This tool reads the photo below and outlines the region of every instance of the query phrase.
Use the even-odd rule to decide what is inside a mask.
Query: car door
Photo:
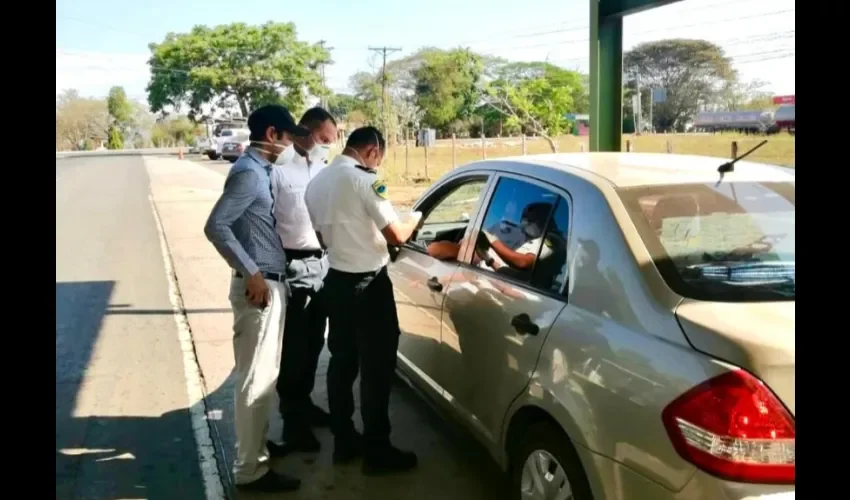
[[[398,351],[402,367],[412,374],[415,381],[423,382],[437,393],[442,394],[439,360],[442,324],[441,320],[443,296],[442,291],[458,267],[457,258],[439,259],[432,256],[435,242],[450,247],[464,238],[471,230],[470,220],[474,220],[481,200],[485,195],[491,175],[485,172],[473,172],[450,178],[430,191],[414,208],[423,213],[423,224],[407,244],[402,247],[388,269],[392,278],[401,334]]]
[[[514,174],[499,174],[487,203],[487,209],[471,236],[479,243],[486,228],[490,236],[497,239],[499,235],[491,230],[503,223],[523,227],[522,220],[528,218],[533,206],[538,220],[533,231],[524,229],[526,239],[514,252],[534,257],[521,271],[507,260],[500,259],[507,267],[497,265],[494,258],[481,258],[497,247],[495,243],[482,247],[472,246],[462,257],[462,261],[448,286],[444,287],[443,325],[440,362],[443,373],[444,396],[484,439],[493,442],[498,438],[504,416],[510,404],[529,382],[546,334],[566,303],[564,296],[571,203],[567,194],[556,188]],[[519,211],[512,211],[511,205],[519,206]]]

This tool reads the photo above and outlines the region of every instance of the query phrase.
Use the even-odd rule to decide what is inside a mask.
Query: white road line
[[[204,486],[206,500],[225,500],[226,497],[215,454],[215,447],[211,437],[210,428],[206,416],[206,406],[203,382],[188,321],[185,315],[183,306],[161,220],[152,195],[149,195],[149,200],[156,224],[168,285],[169,295],[182,353],[188,400],[190,406],[191,420]]]

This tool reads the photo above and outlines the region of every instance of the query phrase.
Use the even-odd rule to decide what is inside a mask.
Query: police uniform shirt
[[[327,249],[330,268],[344,272],[359,273],[376,271],[387,265],[390,259],[386,241],[381,232],[384,227],[400,219],[391,203],[386,197],[386,186],[377,179],[377,175],[358,168],[359,162],[353,158],[340,154],[330,164],[313,177],[307,187],[305,200],[314,230],[319,232]]]
[[[307,185],[310,181],[322,169],[327,167],[323,161],[317,161],[309,165],[307,159],[297,153],[282,165],[274,165],[271,174],[271,181],[275,196],[274,211],[277,232],[285,249],[300,250],[314,250],[321,248],[312,225],[304,198]]]
[[[515,252],[521,255],[528,254],[534,255],[541,260],[548,258],[553,254],[552,243],[541,236],[527,241],[518,247]],[[495,262],[495,267],[498,268],[509,265],[491,248],[489,248],[487,252],[488,257],[492,257]],[[481,261],[479,265],[482,267],[489,268],[485,261]]]

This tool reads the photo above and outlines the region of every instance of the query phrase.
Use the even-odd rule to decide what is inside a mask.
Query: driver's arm
[[[530,248],[527,248],[527,244],[523,245],[515,251],[491,235],[487,234],[491,246],[498,256],[513,268],[521,270],[526,270],[531,268],[534,264],[537,252]]]

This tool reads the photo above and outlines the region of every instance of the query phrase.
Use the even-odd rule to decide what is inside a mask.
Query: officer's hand
[[[246,279],[246,296],[252,305],[263,308],[267,307],[270,301],[270,291],[261,273],[259,272]]]

